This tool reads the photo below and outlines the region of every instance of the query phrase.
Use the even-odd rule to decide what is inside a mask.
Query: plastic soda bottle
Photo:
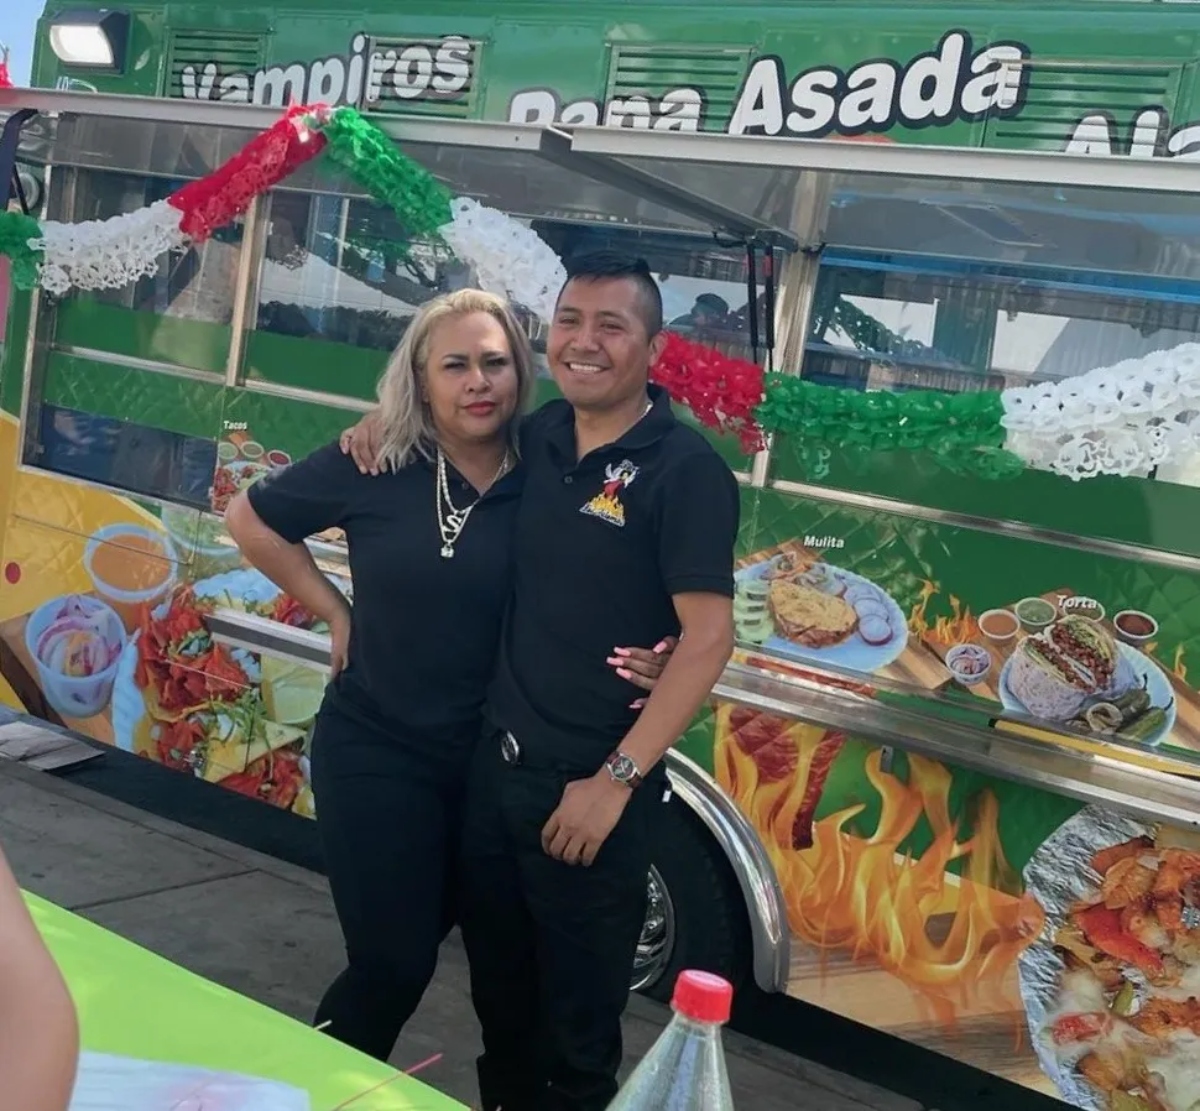
[[[721,1039],[721,1027],[730,1017],[733,993],[732,985],[720,977],[700,971],[683,971],[678,978],[672,1001],[674,1017],[609,1106],[608,1111],[733,1111],[733,1104]]]

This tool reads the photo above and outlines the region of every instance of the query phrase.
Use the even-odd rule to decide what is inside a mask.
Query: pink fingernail
[[[618,665],[623,662],[620,658],[614,657],[610,657],[606,659],[607,663],[614,666]]]
[[[653,651],[656,655],[666,650],[667,646],[666,641],[661,641],[654,647]]]
[[[627,657],[631,654],[629,649],[623,648],[614,648],[614,653],[618,656]]]
[[[616,673],[621,677],[627,680],[632,678],[632,673],[630,670],[623,668],[618,668]]]

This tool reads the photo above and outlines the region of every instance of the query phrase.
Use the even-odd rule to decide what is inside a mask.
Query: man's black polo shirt
[[[489,716],[495,725],[514,733],[529,758],[585,772],[595,771],[633,725],[637,715],[629,706],[642,693],[604,662],[616,647],[652,647],[663,637],[681,631],[671,596],[689,591],[733,595],[733,551],[739,519],[739,492],[731,470],[700,434],[675,420],[665,389],[651,387],[652,410],[620,439],[577,461],[573,410],[566,401],[552,401],[527,420],[522,430],[522,457],[527,479],[517,519],[514,593],[505,620],[497,675],[489,693]]]

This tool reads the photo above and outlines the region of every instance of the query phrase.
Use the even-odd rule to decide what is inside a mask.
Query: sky
[[[10,51],[9,63],[12,80],[18,85],[29,85],[36,21],[44,5],[44,0],[3,0],[0,6],[4,11],[0,16],[0,42],[8,46]]]

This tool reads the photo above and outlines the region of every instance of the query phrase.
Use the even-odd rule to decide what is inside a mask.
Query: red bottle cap
[[[728,1023],[731,1013],[733,994],[732,985],[721,977],[701,971],[687,970],[679,974],[671,1005],[678,1012],[696,1021],[720,1024]]]

